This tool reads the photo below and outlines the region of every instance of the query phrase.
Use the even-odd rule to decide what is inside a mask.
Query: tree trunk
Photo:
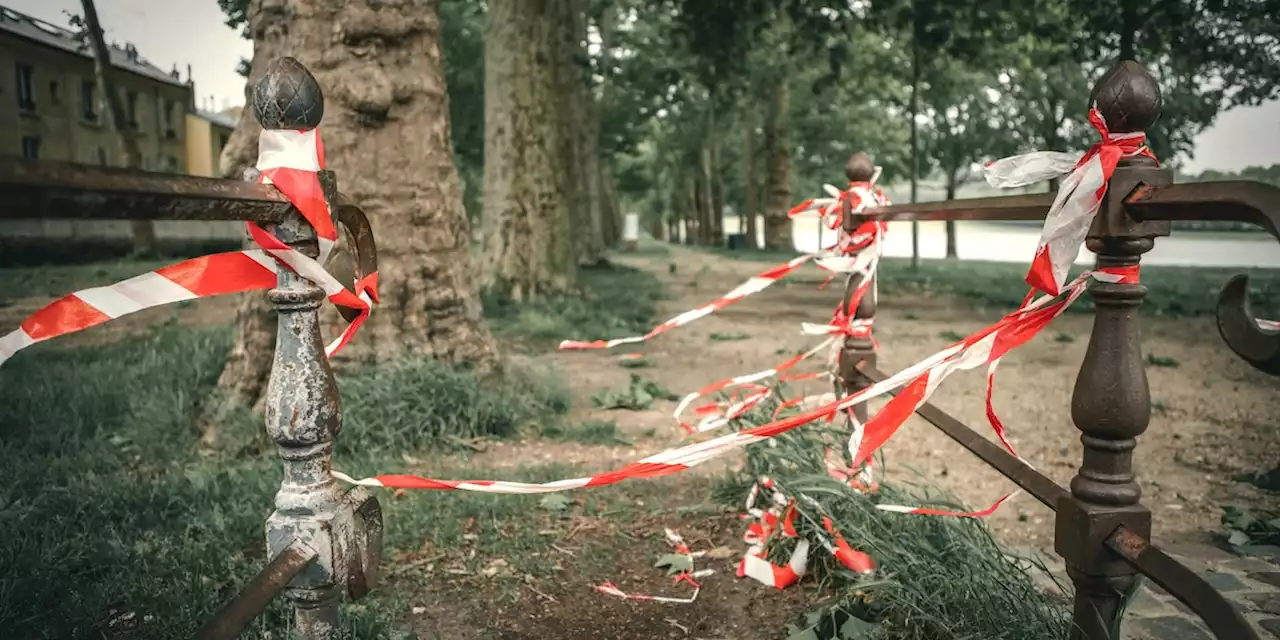
[[[600,39],[600,66],[602,70],[602,82],[600,94],[595,113],[597,132],[597,153],[600,154],[599,169],[603,186],[602,219],[602,233],[605,247],[616,247],[622,238],[623,216],[618,198],[610,159],[604,156],[599,146],[600,120],[604,111],[611,103],[612,84],[611,79],[613,37],[617,20],[617,9],[614,3],[608,2],[602,7],[597,26]]]
[[[557,61],[555,70],[560,88],[558,93],[563,105],[555,111],[559,116],[562,139],[567,146],[565,161],[572,175],[569,192],[575,250],[579,265],[595,265],[604,260],[599,153],[600,122],[597,106],[591,90],[589,68],[585,65],[587,33],[586,17],[582,0],[553,0],[557,16],[554,23],[557,28]]]
[[[1136,52],[1135,40],[1137,31],[1140,27],[1138,13],[1135,0],[1121,0],[1122,10],[1119,43],[1119,61],[1135,60]]]
[[[93,0],[82,0],[84,22],[94,54],[94,68],[98,90],[106,102],[113,127],[117,133],[121,145],[123,168],[142,169],[142,158],[135,129],[136,123],[130,121],[129,115],[136,116],[136,112],[126,114],[115,80],[115,70],[109,63],[109,52]],[[148,220],[131,220],[131,227],[133,244],[135,253],[154,253],[156,246],[156,239],[153,221]]]
[[[910,101],[910,154],[911,158],[910,203],[916,203],[918,196],[919,162],[919,139],[918,124],[916,120],[919,109],[919,95],[921,75],[920,64],[920,54],[917,35],[913,35],[912,48],[912,79]],[[918,270],[920,265],[920,230],[918,221],[912,221],[912,253],[911,266],[912,270]]]
[[[704,246],[719,246],[718,238],[719,226],[716,219],[720,217],[715,205],[713,179],[711,142],[708,138],[704,143],[699,155],[699,165],[700,187],[699,192],[701,203],[701,208],[706,226],[704,234]]]
[[[711,141],[710,160],[711,201],[713,214],[713,235],[715,246],[724,246],[724,192],[723,177],[720,165],[720,146],[719,137],[713,128]]]
[[[557,124],[559,107],[555,69],[556,0],[494,0],[488,3],[485,42],[485,155],[483,220],[486,229],[485,264],[485,285],[515,300],[533,299],[543,294],[568,291],[576,285],[576,264],[571,232],[570,208],[564,179],[572,168],[563,166],[562,130]]]
[[[757,249],[756,238],[757,234],[756,225],[756,218],[758,211],[758,178],[756,136],[756,112],[755,107],[749,104],[745,114],[745,135],[744,154],[745,190],[744,209],[741,215],[740,231],[746,235],[746,248]]]
[[[958,258],[957,241],[957,232],[956,221],[949,220],[945,222],[946,228],[946,257],[952,259]],[[957,180],[957,170],[953,168],[947,168],[946,201],[954,200],[956,196]]]
[[[772,90],[764,133],[766,154],[766,166],[764,214],[765,245],[767,249],[788,251],[793,249],[791,221],[788,216],[791,194],[789,182],[789,153],[787,135],[787,123],[789,104],[789,76],[782,72],[778,77]]]
[[[462,204],[460,179],[452,162],[448,100],[445,88],[436,1],[409,7],[381,4],[372,0],[251,0],[247,14],[255,45],[248,86],[260,78],[269,60],[291,54],[311,70],[325,93],[326,108],[321,127],[327,164],[337,174],[339,189],[364,209],[377,233],[381,303],[337,361],[382,362],[405,356],[429,356],[488,375],[500,367],[494,340],[484,324],[468,266],[469,223]],[[264,391],[275,341],[275,317],[260,294],[249,294],[238,311],[236,344],[220,378],[216,402],[203,413],[213,420],[229,402],[257,407]],[[234,132],[221,160],[226,175],[255,162],[258,126],[247,112]],[[325,309],[326,329],[332,337],[339,321],[336,311]],[[380,43],[375,56],[364,47],[370,37]],[[210,442],[218,436],[205,432]]]

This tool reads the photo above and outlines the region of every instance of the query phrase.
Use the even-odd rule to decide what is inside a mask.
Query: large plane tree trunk
[[[320,128],[328,167],[336,173],[339,189],[364,209],[372,224],[378,245],[380,302],[357,337],[339,356],[339,362],[379,363],[404,356],[432,357],[488,375],[499,368],[495,341],[483,323],[479,301],[471,281],[467,251],[470,229],[462,202],[460,181],[451,157],[450,122],[439,39],[438,2],[387,5],[373,0],[250,0],[249,25],[255,48],[248,85],[258,81],[270,60],[289,54],[311,69],[325,95],[325,114]],[[260,406],[274,347],[275,319],[262,294],[249,294],[238,311],[236,344],[220,379],[218,393],[204,412],[205,442],[217,441],[216,418],[232,405]],[[247,109],[222,156],[224,174],[236,175],[254,163],[259,129]],[[341,321],[330,307],[325,312],[330,336]]]
[[[556,33],[564,26],[557,23],[559,0],[489,0],[485,39],[485,169],[484,174],[485,284],[496,292],[516,300],[532,299],[544,294],[568,291],[576,285],[576,258],[572,237],[569,186],[570,167],[563,166],[566,145],[558,121]]]

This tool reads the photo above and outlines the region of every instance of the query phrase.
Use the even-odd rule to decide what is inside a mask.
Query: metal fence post
[[[381,515],[377,502],[363,488],[345,492],[330,474],[334,440],[341,427],[340,404],[335,379],[324,351],[317,311],[326,294],[319,287],[286,269],[280,269],[277,287],[267,293],[279,316],[276,346],[265,406],[267,432],[277,442],[284,469],[283,479],[275,500],[276,509],[266,522],[267,551],[271,558],[299,542],[317,553],[316,559],[290,582],[285,593],[296,609],[296,632],[302,638],[324,640],[340,637],[338,606],[344,594],[359,598],[372,586],[380,557]],[[317,127],[323,114],[323,99],[317,82],[303,66],[289,57],[274,61],[253,93],[253,113],[265,129],[307,130]],[[294,210],[269,231],[294,249],[314,259],[320,253],[315,230]],[[320,176],[326,199],[336,212],[337,191],[331,172],[322,171]]]
[[[863,337],[845,336],[839,358],[839,373],[846,394],[852,394],[871,385],[872,381],[857,368],[861,362],[871,367],[877,367],[877,356],[873,342],[869,334]],[[855,309],[850,308],[855,291],[862,285],[863,274],[853,273],[847,279],[840,310],[846,317],[859,320],[870,320],[874,318],[877,306],[877,284],[873,278],[870,288]],[[869,182],[874,175],[875,167],[869,156],[862,151],[850,156],[845,167],[846,178],[851,182]],[[852,215],[852,206],[847,198],[841,201],[842,221],[842,232],[852,235],[863,221]],[[863,424],[868,420],[868,407],[864,402],[853,407],[855,418]]]
[[[1123,606],[1138,582],[1133,567],[1104,547],[1104,540],[1121,525],[1145,538],[1150,538],[1150,511],[1139,503],[1142,492],[1132,472],[1132,457],[1138,438],[1147,428],[1151,413],[1150,394],[1144,366],[1137,313],[1147,289],[1140,284],[1111,284],[1094,281],[1088,291],[1097,308],[1087,351],[1075,384],[1071,407],[1073,422],[1082,433],[1083,461],[1070,485],[1072,496],[1061,499],[1056,512],[1055,549],[1065,559],[1075,590],[1073,640],[1118,640]],[[1138,184],[1159,185],[1172,183],[1172,170],[1156,168],[1156,162],[1141,156],[1122,159],[1088,235],[1087,247],[1097,255],[1097,267],[1139,267],[1141,255],[1153,247],[1155,237],[1169,235],[1168,222],[1137,222],[1126,214],[1123,200]],[[1162,98],[1156,81],[1136,62],[1124,61],[1115,66],[1095,85],[1089,100],[1099,109],[1112,133],[1145,132],[1158,118]]]

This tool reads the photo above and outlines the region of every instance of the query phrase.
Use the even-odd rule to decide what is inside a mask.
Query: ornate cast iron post
[[[1150,538],[1150,511],[1139,503],[1142,492],[1133,474],[1132,459],[1137,437],[1146,430],[1151,415],[1150,394],[1142,357],[1138,312],[1147,289],[1139,284],[1109,284],[1094,281],[1088,291],[1097,308],[1088,348],[1074,388],[1071,408],[1073,421],[1082,434],[1083,461],[1071,483],[1071,498],[1062,498],[1057,509],[1055,549],[1065,559],[1075,590],[1073,640],[1113,640],[1119,637],[1119,624],[1125,599],[1137,582],[1134,568],[1104,547],[1103,542],[1120,524],[1145,538]],[[1170,234],[1169,222],[1137,222],[1126,214],[1123,200],[1138,184],[1163,185],[1172,183],[1172,170],[1158,168],[1153,160],[1141,156],[1121,160],[1088,235],[1087,247],[1097,255],[1097,267],[1138,267],[1142,255],[1154,246],[1154,238]],[[1112,133],[1144,132],[1158,119],[1162,99],[1156,81],[1137,63],[1125,60],[1114,67],[1095,86],[1089,100],[1098,107]]]
[[[324,640],[339,637],[338,605],[344,595],[358,599],[373,585],[380,556],[382,518],[376,499],[360,488],[345,493],[330,474],[334,439],[342,426],[337,386],[324,350],[317,311],[326,294],[319,287],[286,269],[280,269],[277,287],[267,294],[279,316],[275,354],[265,404],[267,433],[276,441],[285,471],[275,502],[276,509],[266,522],[267,553],[271,559],[298,542],[316,553],[316,559],[287,585],[286,595],[296,607],[296,631],[301,638]],[[263,128],[305,130],[317,127],[323,114],[323,99],[316,81],[302,65],[288,57],[274,61],[253,92],[253,112]],[[315,259],[320,252],[314,229],[295,211],[268,231],[296,250]],[[331,172],[323,171],[320,176],[327,200],[336,211],[337,192]]]
[[[872,381],[856,368],[863,362],[872,367],[877,366],[877,356],[872,339],[868,335],[864,337],[845,336],[839,358],[839,369],[841,381],[846,394],[852,394],[871,385]],[[874,319],[877,303],[877,284],[874,280],[856,309],[850,309],[855,291],[861,286],[864,275],[853,273],[848,276],[840,309],[845,316],[858,320]],[[866,182],[871,180],[874,174],[874,165],[867,153],[859,152],[851,156],[845,166],[846,177],[851,182]],[[842,229],[845,234],[853,234],[862,221],[853,217],[851,204],[847,199],[841,202],[842,212]],[[854,416],[864,424],[869,417],[866,403],[854,406]]]

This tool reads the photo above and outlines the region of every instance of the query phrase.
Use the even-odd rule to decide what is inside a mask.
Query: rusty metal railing
[[[282,590],[295,608],[295,632],[307,640],[336,640],[340,635],[338,604],[344,598],[359,599],[376,585],[381,557],[383,524],[380,503],[362,487],[345,491],[330,474],[333,443],[341,424],[338,390],[321,339],[317,309],[326,296],[320,288],[285,268],[280,270],[276,288],[267,293],[280,319],[265,408],[267,430],[278,446],[285,474],[265,529],[269,563],[220,613],[197,633],[202,640],[234,639]],[[57,163],[0,158],[0,219],[45,218],[183,220],[242,220],[260,223],[288,246],[314,259],[320,254],[316,232],[279,191],[256,183],[256,172],[248,171],[244,182]],[[318,125],[324,101],[314,77],[294,59],[284,58],[274,61],[254,90],[253,113],[265,129],[309,129]],[[377,259],[373,231],[362,209],[338,192],[333,172],[321,171],[319,177],[331,210],[350,236],[356,278],[377,271]]]
[[[1258,640],[1258,634],[1226,599],[1202,578],[1150,544],[1151,514],[1140,502],[1140,490],[1130,466],[1137,439],[1148,427],[1151,409],[1135,309],[1148,291],[1140,284],[1093,283],[1088,291],[1095,304],[1095,322],[1073,392],[1071,412],[1084,446],[1082,463],[1068,490],[932,404],[922,404],[917,413],[1055,512],[1055,550],[1066,562],[1075,590],[1073,640],[1114,640],[1124,609],[1124,599],[1142,573],[1195,612],[1220,640]],[[1122,159],[1085,241],[1101,267],[1138,267],[1142,255],[1153,248],[1156,238],[1170,235],[1171,221],[1236,221],[1254,224],[1280,240],[1280,188],[1248,181],[1173,185],[1173,170],[1160,168],[1150,158],[1138,157]],[[845,224],[849,231],[864,220],[1042,220],[1053,200],[1052,194],[1015,196],[887,206],[851,215],[846,203]],[[1262,329],[1248,307],[1247,277],[1241,275],[1227,283],[1217,301],[1216,314],[1221,336],[1232,350],[1256,369],[1280,376],[1280,332]],[[1157,119],[1161,100],[1156,82],[1137,64],[1129,61],[1106,75],[1092,93],[1112,132],[1144,131]],[[875,366],[875,354],[869,342],[847,338],[840,355],[840,379],[849,393],[889,377]],[[871,160],[854,156],[845,169],[852,181],[869,177]],[[857,308],[857,319],[874,317],[875,296]],[[843,300],[847,308],[854,285],[852,281]]]

